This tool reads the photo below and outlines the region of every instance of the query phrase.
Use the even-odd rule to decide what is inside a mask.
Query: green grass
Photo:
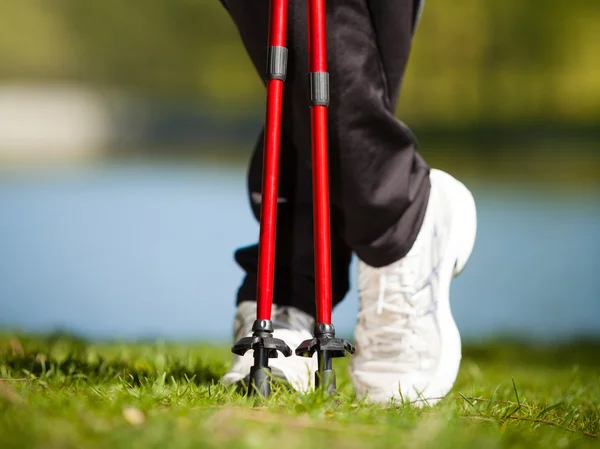
[[[345,360],[336,362],[340,386],[339,396],[329,399],[316,394],[302,395],[280,389],[267,401],[258,404],[218,384],[218,379],[226,371],[229,354],[225,346],[148,343],[91,343],[68,337],[40,337],[3,335],[0,342],[0,448],[193,448],[316,449],[320,447],[334,449],[407,447],[412,448],[499,448],[503,447],[536,448],[600,447],[600,343],[583,343],[560,347],[532,348],[516,343],[492,343],[466,347],[459,379],[453,392],[436,407],[420,409],[410,406],[392,407],[373,405],[357,401],[348,378]]]

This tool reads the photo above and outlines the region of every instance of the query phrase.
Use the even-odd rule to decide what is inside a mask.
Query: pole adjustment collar
[[[313,72],[309,74],[310,78],[310,82],[311,104],[314,106],[329,106],[330,99],[329,72]]]
[[[269,46],[267,54],[267,80],[277,79],[282,81],[286,80],[287,73],[288,51],[287,47],[277,46]]]

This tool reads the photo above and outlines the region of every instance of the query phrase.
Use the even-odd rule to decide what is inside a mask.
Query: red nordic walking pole
[[[314,339],[303,342],[295,351],[297,355],[311,356],[317,351],[320,370],[315,374],[316,385],[321,387],[329,393],[333,393],[336,388],[335,373],[332,366],[333,358],[344,357],[347,352],[354,353],[354,347],[345,340],[335,338],[335,329],[331,321],[332,298],[330,216],[328,167],[327,109],[329,105],[329,75],[327,71],[326,26],[325,0],[307,0],[308,16],[308,43],[311,104],[313,185],[313,206],[315,262],[316,298],[317,319],[314,334]]]
[[[287,69],[287,50],[286,45],[288,0],[271,0],[270,9],[270,23],[267,62],[267,102],[265,126],[262,195],[260,223],[259,254],[257,289],[257,316],[252,328],[253,336],[243,338],[233,346],[232,352],[243,356],[249,349],[254,351],[254,365],[251,369],[248,381],[250,394],[259,394],[265,397],[270,396],[270,370],[268,366],[269,358],[277,358],[277,351],[282,352],[286,357],[292,355],[291,349],[281,340],[273,338],[273,329],[271,315],[273,297],[277,207],[283,90]]]

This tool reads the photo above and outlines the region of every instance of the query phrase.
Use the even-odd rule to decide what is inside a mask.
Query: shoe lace
[[[375,284],[364,278],[370,288],[364,291],[365,298],[378,298],[369,304],[365,304],[359,315],[367,330],[365,334],[367,345],[361,349],[379,360],[386,360],[410,366],[424,362],[428,357],[427,351],[429,346],[423,336],[425,329],[424,323],[420,318],[433,312],[434,307],[423,304],[420,298],[432,284],[433,277],[437,274],[435,270],[424,282],[419,282],[414,261],[420,257],[419,252],[414,252],[401,261],[393,265],[387,270],[368,270],[363,274],[370,277],[374,275],[379,278],[379,282]]]

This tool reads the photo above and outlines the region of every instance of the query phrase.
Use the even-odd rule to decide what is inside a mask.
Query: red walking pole
[[[307,0],[308,16],[308,43],[311,102],[313,183],[313,210],[314,232],[316,297],[317,322],[314,332],[314,339],[303,342],[296,350],[296,355],[311,356],[317,351],[320,370],[316,374],[316,384],[332,394],[336,388],[335,373],[332,366],[333,358],[346,356],[346,351],[354,354],[354,347],[345,340],[335,338],[335,329],[331,321],[332,298],[331,271],[330,205],[329,198],[327,112],[329,104],[329,74],[327,70],[326,19],[325,0]]]
[[[254,364],[249,375],[249,393],[267,397],[270,393],[270,369],[268,365],[269,358],[277,358],[277,351],[282,352],[286,357],[292,355],[292,351],[283,341],[272,337],[273,330],[271,315],[273,295],[277,207],[283,88],[287,70],[287,50],[286,45],[288,0],[271,0],[270,9],[270,22],[267,64],[267,102],[265,126],[262,195],[260,223],[259,254],[257,289],[257,316],[253,326],[253,336],[243,338],[233,346],[232,352],[242,356],[249,350],[254,350]]]

